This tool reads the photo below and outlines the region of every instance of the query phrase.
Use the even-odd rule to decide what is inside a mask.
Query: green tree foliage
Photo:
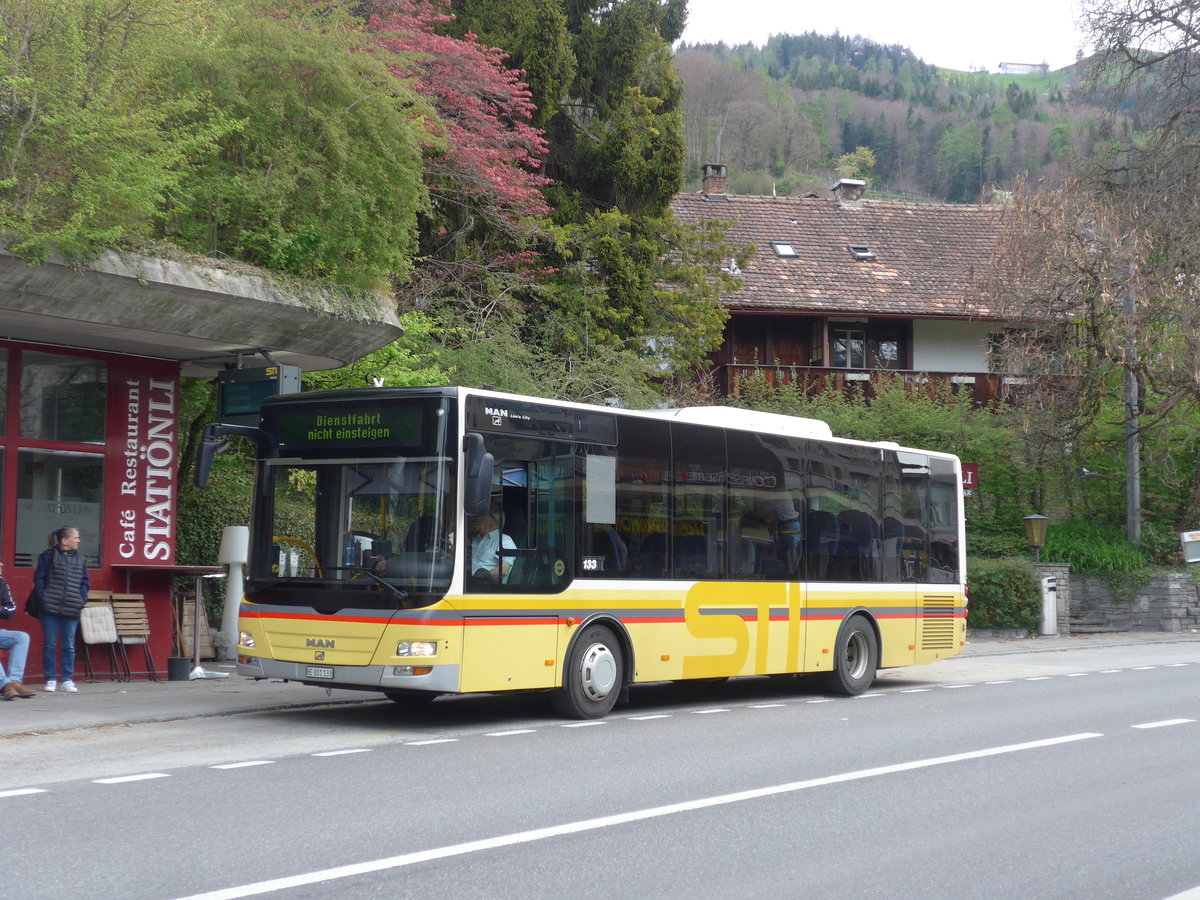
[[[417,214],[427,203],[421,176],[422,120],[430,106],[366,52],[350,0],[198,0],[183,4],[169,0],[12,0],[0,4],[5,67],[0,78],[0,226],[17,235],[16,249],[36,261],[54,248],[78,257],[108,247],[165,238],[191,252],[221,255],[284,272],[375,288],[411,269]]]
[[[876,156],[869,147],[860,147],[839,157],[834,167],[839,178],[858,179],[869,182],[877,162]]]
[[[36,262],[55,249],[72,257],[83,257],[100,248],[154,237],[166,207],[187,195],[194,161],[236,126],[232,118],[216,108],[198,85],[164,92],[163,82],[176,57],[194,52],[196,33],[219,4],[202,0],[184,5],[166,0],[6,0],[0,4],[0,45],[4,54],[0,86],[0,228],[15,236],[14,249]]]
[[[240,125],[195,163],[187,192],[166,223],[165,236],[192,250],[229,255],[272,269],[368,287],[384,286],[388,277],[408,274],[416,245],[416,215],[427,206],[421,163],[422,119],[432,108],[408,86],[396,79],[377,56],[367,51],[350,2],[285,3],[280,0],[222,0],[191,54],[178,56],[169,90],[202,90],[215,106]]]
[[[443,297],[430,306],[440,317],[460,376],[506,360],[536,359],[539,371],[556,373],[550,392],[559,397],[568,386],[577,398],[642,396],[649,376],[694,366],[719,343],[724,316],[717,292],[732,283],[722,270],[739,252],[726,244],[721,228],[687,229],[674,220],[668,205],[682,185],[683,145],[680,86],[671,62],[669,43],[679,36],[683,7],[681,0],[621,0],[617,3],[471,0],[454,0],[457,21],[450,28],[482,34],[508,51],[512,63],[525,69],[549,145],[543,170],[554,182],[545,189],[552,224],[538,250],[542,278],[520,286],[494,277],[484,305],[474,304],[464,322],[462,304]],[[501,384],[528,383],[511,363],[493,373]],[[473,347],[478,344],[491,349],[481,357]]]

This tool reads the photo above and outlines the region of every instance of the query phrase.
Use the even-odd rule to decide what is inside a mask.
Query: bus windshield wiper
[[[369,577],[377,583],[387,589],[400,604],[409,599],[409,594],[381,577],[370,569],[360,566],[345,566],[343,567],[331,567],[331,570],[336,571],[344,570],[363,574]]]

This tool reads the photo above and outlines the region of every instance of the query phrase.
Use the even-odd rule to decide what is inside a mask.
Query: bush
[[[968,626],[975,628],[990,628],[1021,629],[1031,634],[1035,633],[1040,623],[1041,613],[1041,592],[1039,580],[1033,564],[1027,560],[1007,559],[975,559],[968,564],[969,603],[968,610]]]
[[[1129,576],[1152,565],[1151,553],[1143,546],[1130,544],[1123,529],[1111,525],[1075,520],[1058,523],[1051,523],[1047,532],[1046,544],[1041,553],[1043,559],[1068,563],[1074,575]]]

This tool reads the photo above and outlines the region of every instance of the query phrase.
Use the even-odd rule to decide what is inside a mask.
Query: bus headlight
[[[430,657],[436,655],[437,643],[434,641],[402,641],[397,644],[396,655],[402,657]]]
[[[242,631],[239,634],[239,645],[249,648],[255,647],[254,637],[249,633]]]

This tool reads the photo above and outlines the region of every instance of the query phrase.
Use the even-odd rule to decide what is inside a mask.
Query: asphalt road
[[[79,730],[4,741],[0,801],[5,824],[4,879],[20,897],[178,898],[204,894],[215,897],[619,897],[1068,898],[1160,900],[1200,886],[1195,830],[1200,792],[1195,760],[1200,724],[1200,642],[1065,652],[1018,652],[887,673],[859,699],[831,698],[804,682],[748,678],[705,689],[680,685],[644,686],[609,719],[581,724],[553,718],[538,696],[459,698],[406,717],[386,703],[366,702]]]

